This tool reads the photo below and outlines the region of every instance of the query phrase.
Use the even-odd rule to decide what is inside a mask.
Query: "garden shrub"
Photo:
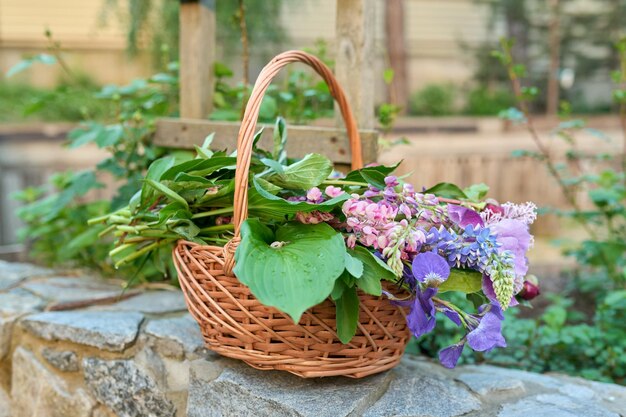
[[[411,95],[409,105],[409,110],[412,115],[429,116],[440,116],[456,114],[455,101],[455,89],[452,85],[446,84],[431,84]]]
[[[483,87],[478,87],[471,90],[468,94],[464,112],[469,115],[484,116],[497,116],[500,111],[504,108],[508,108],[514,105],[515,99],[513,95],[507,90],[503,89],[490,89]]]

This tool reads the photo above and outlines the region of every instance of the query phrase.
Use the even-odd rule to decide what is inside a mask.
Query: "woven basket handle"
[[[324,80],[328,86],[331,94],[338,104],[347,130],[351,151],[351,163],[352,169],[359,169],[363,166],[361,144],[356,122],[345,95],[332,72],[323,62],[314,56],[305,52],[293,50],[282,53],[274,58],[263,68],[258,77],[253,88],[247,104],[239,132],[237,144],[237,159],[235,181],[234,204],[234,213],[235,237],[225,247],[225,272],[231,275],[234,263],[233,259],[235,250],[240,240],[240,226],[247,219],[248,211],[248,180],[253,144],[253,140],[261,104],[264,95],[272,80],[280,70],[289,63],[302,62],[313,68]]]

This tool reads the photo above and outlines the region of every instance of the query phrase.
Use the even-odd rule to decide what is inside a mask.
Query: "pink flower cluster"
[[[331,222],[335,217],[330,213],[318,211],[314,211],[310,212],[297,212],[294,219],[304,224],[316,224],[324,222]],[[287,200],[291,201],[306,202],[313,204],[320,204],[326,200],[321,190],[317,187],[314,187],[308,190],[305,197],[291,197]],[[325,188],[324,193],[328,198],[335,198],[345,193],[341,188],[330,185]]]

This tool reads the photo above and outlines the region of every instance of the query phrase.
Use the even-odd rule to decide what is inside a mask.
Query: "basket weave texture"
[[[172,255],[189,311],[200,326],[207,348],[225,356],[241,360],[258,369],[287,371],[302,377],[344,376],[358,378],[384,371],[399,363],[409,338],[404,309],[391,304],[388,300],[359,292],[360,308],[357,332],[349,344],[342,344],[337,336],[335,322],[335,304],[328,299],[306,311],[297,325],[289,316],[273,308],[261,304],[233,274],[234,254],[240,240],[239,229],[247,217],[247,196],[249,167],[252,151],[252,141],[261,102],[266,89],[278,71],[288,63],[302,62],[312,67],[326,82],[342,113],[350,142],[353,169],[362,168],[360,139],[354,118],[343,92],[329,68],[312,55],[299,51],[289,51],[275,57],[260,73],[249,99],[238,136],[234,205],[235,236],[225,247],[207,246],[180,240]]]

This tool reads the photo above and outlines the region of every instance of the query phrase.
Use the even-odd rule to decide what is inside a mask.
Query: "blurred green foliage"
[[[455,87],[449,84],[431,84],[412,94],[409,100],[409,110],[412,115],[429,116],[438,116],[449,115],[457,113],[455,106],[456,92]]]

